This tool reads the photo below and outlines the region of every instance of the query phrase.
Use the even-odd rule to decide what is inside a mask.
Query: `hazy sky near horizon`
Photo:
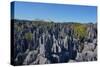
[[[55,21],[58,22],[56,21],[63,22],[81,22],[85,23],[92,22],[94,23],[97,22],[97,7],[95,6],[83,6],[75,5],[59,4],[52,4],[44,3],[28,2],[13,2],[14,4],[14,12],[15,10],[14,15],[14,19],[19,19],[32,20],[36,19],[47,20]]]

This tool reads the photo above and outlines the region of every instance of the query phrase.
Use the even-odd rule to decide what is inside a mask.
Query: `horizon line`
[[[86,22],[74,21],[57,21],[51,20],[39,19],[32,19],[34,20],[30,19],[32,20],[28,19],[22,19],[16,18],[18,19],[11,18],[11,20],[19,20],[32,21],[41,21],[48,22],[61,23],[80,23],[84,24],[82,23],[87,24],[91,23],[96,24],[98,22]]]

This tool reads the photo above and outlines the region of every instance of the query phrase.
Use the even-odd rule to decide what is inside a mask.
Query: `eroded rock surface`
[[[97,29],[96,24],[83,24],[86,26],[86,30],[87,34],[84,38],[78,38],[78,33],[76,37],[76,35],[74,31],[73,25],[75,24],[71,23],[55,23],[40,21],[29,21],[15,20],[14,23],[15,27],[14,28],[14,54],[13,58],[15,66],[16,65],[23,65],[38,64],[42,64],[59,63],[74,62],[91,61],[96,61],[97,59]]]

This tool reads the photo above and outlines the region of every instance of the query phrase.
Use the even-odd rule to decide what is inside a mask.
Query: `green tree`
[[[25,34],[25,38],[29,41],[33,40],[32,39],[32,33],[30,32],[26,33]]]
[[[81,24],[74,24],[74,28],[72,29],[74,29],[74,33],[75,37],[78,37],[79,39],[84,38],[87,36],[87,30],[86,32],[87,27],[85,25]]]

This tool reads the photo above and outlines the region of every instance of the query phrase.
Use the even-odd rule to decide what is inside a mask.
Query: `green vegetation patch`
[[[73,27],[75,36],[79,38],[83,38],[87,36],[88,32],[87,34],[87,27],[85,25],[81,24],[77,23],[79,24],[74,24],[74,26]]]

